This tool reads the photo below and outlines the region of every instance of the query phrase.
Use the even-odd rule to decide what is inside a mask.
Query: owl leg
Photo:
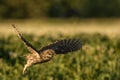
[[[25,74],[27,69],[31,64],[26,64],[23,69],[23,74]]]
[[[23,73],[24,75],[27,69],[28,65],[26,64],[23,69]]]

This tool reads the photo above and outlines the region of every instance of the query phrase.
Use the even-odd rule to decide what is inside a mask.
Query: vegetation
[[[17,18],[22,19],[29,18],[33,18],[50,17],[57,17],[61,18],[76,17],[82,18],[95,17],[120,17],[120,1],[118,0],[0,0],[0,18],[3,19]]]
[[[0,80],[45,80],[120,80],[120,39],[119,37],[113,38],[103,35],[99,34],[95,33],[97,34],[78,34],[71,36],[66,36],[62,34],[58,34],[57,36],[45,35],[39,36],[37,37],[33,35],[29,34],[25,34],[24,37],[28,40],[38,49],[41,47],[46,45],[58,39],[71,38],[77,38],[81,39],[82,42],[83,40],[83,48],[80,50],[79,51],[70,53],[71,54],[61,55],[55,56],[53,60],[47,63],[40,64],[30,67],[26,75],[22,75],[23,64],[24,65],[25,64],[25,60],[23,56],[24,55],[28,53],[27,49],[26,48],[17,37],[12,35],[7,37],[1,36],[0,37]]]

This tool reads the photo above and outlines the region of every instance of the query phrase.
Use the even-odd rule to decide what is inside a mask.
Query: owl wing
[[[63,40],[60,40],[53,43],[40,49],[40,52],[42,52],[48,49],[50,49],[54,50],[56,54],[64,54],[70,52],[79,50],[82,46],[82,42],[78,39],[67,39]]]
[[[26,40],[24,38],[22,35],[17,29],[14,24],[12,25],[16,32],[18,36],[27,48],[29,51],[29,52],[34,53],[38,55],[38,53],[36,49]]]

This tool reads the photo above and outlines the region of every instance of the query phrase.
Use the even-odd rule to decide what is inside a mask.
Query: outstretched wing
[[[18,35],[18,36],[22,41],[27,48],[31,53],[35,53],[38,54],[37,50],[27,41],[25,40],[21,34],[17,29],[15,26],[16,25],[12,25]]]
[[[56,54],[64,54],[70,52],[79,50],[82,46],[82,42],[78,39],[64,39],[66,40],[61,40],[54,42],[54,43],[44,47],[40,49],[40,52],[42,52],[48,49],[50,49],[54,50]]]

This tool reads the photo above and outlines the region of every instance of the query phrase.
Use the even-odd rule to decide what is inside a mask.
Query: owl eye
[[[46,55],[49,59],[50,58],[52,57],[52,54],[50,53]]]

